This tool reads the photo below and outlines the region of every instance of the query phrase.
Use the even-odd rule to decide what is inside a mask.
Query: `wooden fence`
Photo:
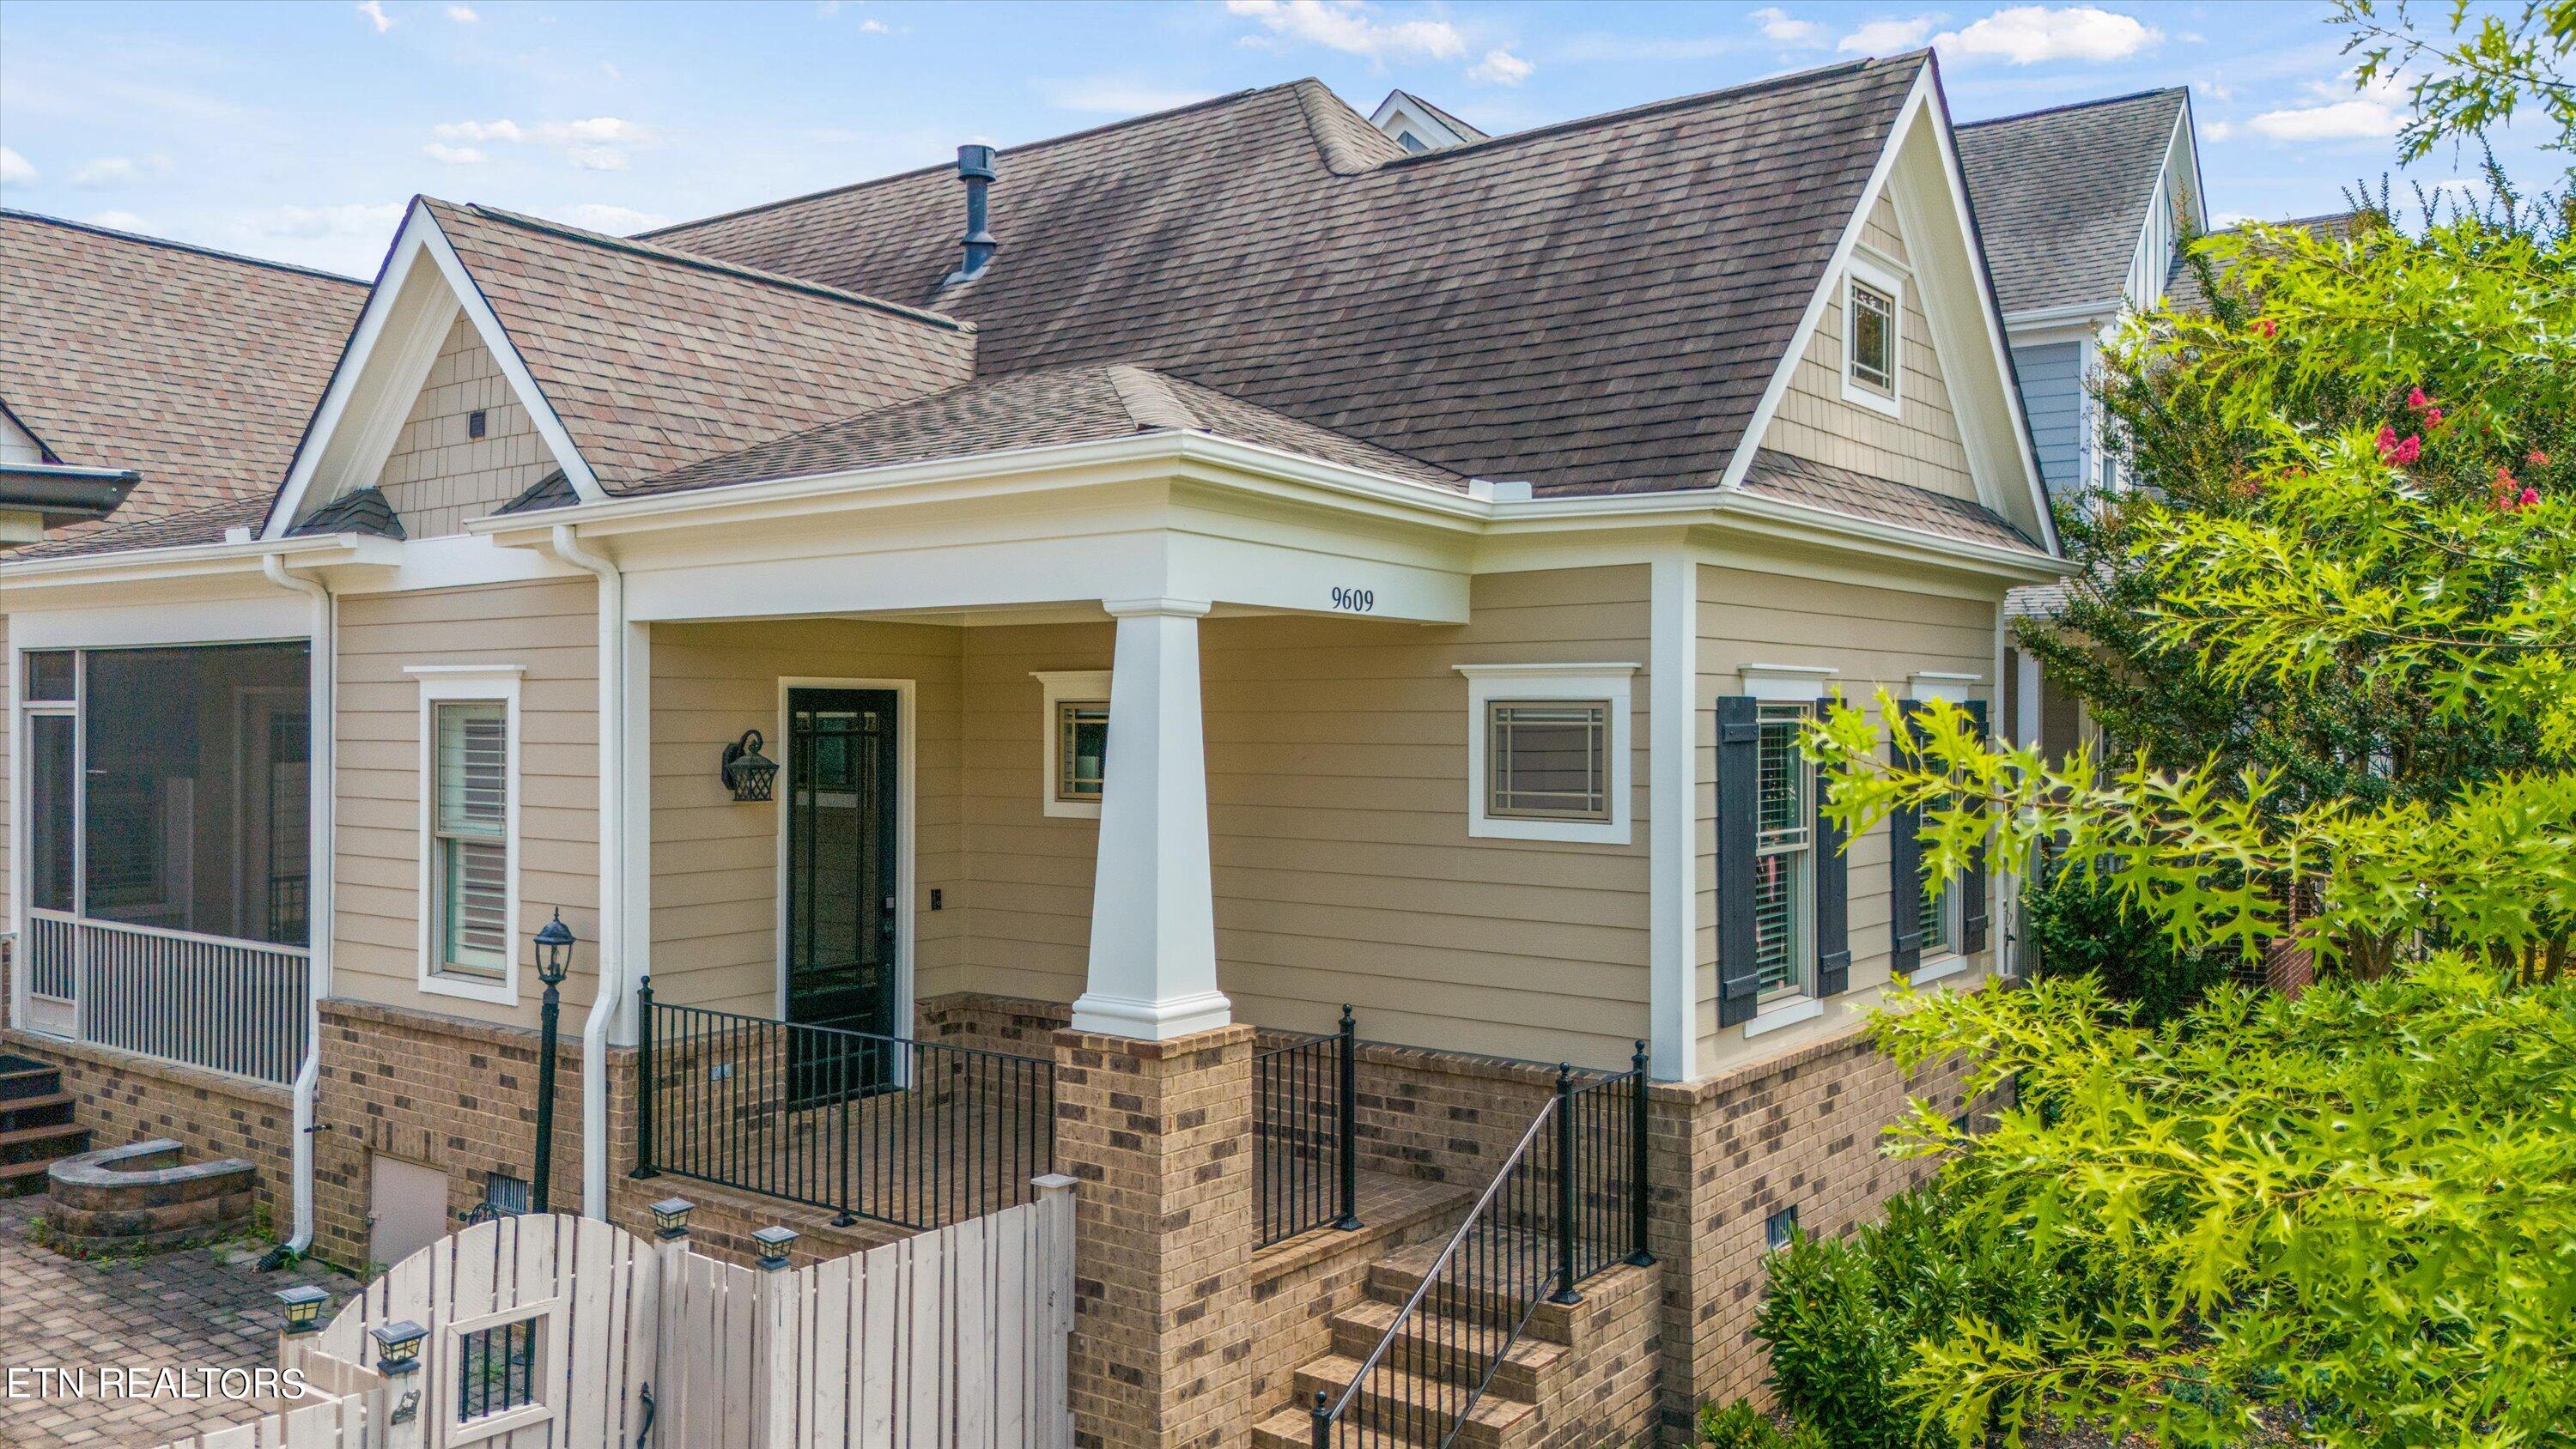
[[[1040,1178],[1038,1200],[807,1268],[750,1269],[689,1252],[685,1238],[648,1243],[606,1223],[554,1214],[480,1223],[422,1250],[374,1283],[321,1333],[281,1342],[281,1367],[302,1367],[327,1398],[260,1421],[183,1440],[168,1449],[626,1449],[869,1449],[897,1445],[966,1449],[1071,1445],[1065,1354],[1073,1316],[1071,1179]],[[416,1369],[384,1375],[356,1366],[376,1361],[372,1330],[408,1320],[427,1331]]]

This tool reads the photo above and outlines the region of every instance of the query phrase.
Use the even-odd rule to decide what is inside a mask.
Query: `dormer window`
[[[1395,138],[1407,152],[1417,154],[1429,151],[1431,147],[1407,128],[1398,132]]]
[[[1856,254],[1846,277],[1844,302],[1845,340],[1842,391],[1846,399],[1894,416],[1900,411],[1903,281],[1900,272]]]

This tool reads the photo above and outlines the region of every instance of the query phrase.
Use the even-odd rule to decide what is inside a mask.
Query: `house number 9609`
[[[1336,587],[1330,590],[1331,605],[1334,609],[1352,612],[1371,612],[1374,608],[1374,590]]]

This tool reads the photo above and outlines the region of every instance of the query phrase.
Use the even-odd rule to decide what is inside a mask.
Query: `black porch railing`
[[[1580,1302],[1579,1283],[1615,1262],[1652,1263],[1646,1240],[1646,1053],[1640,1042],[1629,1072],[1577,1083],[1571,1069],[1560,1066],[1554,1090],[1339,1398],[1320,1390],[1310,1410],[1313,1447],[1347,1446],[1453,1443],[1542,1304]]]
[[[833,1210],[842,1226],[862,1218],[912,1228],[934,1227],[1031,1200],[1030,1180],[1054,1167],[1055,1063],[1049,1059],[823,1027],[653,1001],[649,979],[639,988],[637,1178],[668,1173]]]
[[[1256,1053],[1254,1060],[1256,1107],[1256,1194],[1259,1205],[1259,1246],[1266,1247],[1327,1224],[1349,1231],[1361,1227],[1357,1211],[1356,1094],[1356,1034],[1351,1008],[1345,1004],[1336,1032],[1305,1037]]]

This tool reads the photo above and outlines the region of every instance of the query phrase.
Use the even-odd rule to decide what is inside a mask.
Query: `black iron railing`
[[[1030,1180],[1054,1167],[1055,1064],[1046,1059],[654,1002],[648,978],[639,990],[637,1177],[669,1173],[830,1209],[843,1226],[862,1218],[913,1228],[935,1227],[1031,1200]]]
[[[1560,1066],[1554,1090],[1340,1396],[1319,1391],[1310,1412],[1314,1449],[1382,1444],[1452,1445],[1542,1305],[1580,1302],[1579,1283],[1616,1262],[1652,1263],[1646,1240],[1646,1054],[1640,1042],[1630,1072],[1578,1082],[1570,1068]]]
[[[1356,1039],[1352,1009],[1345,1004],[1336,1032],[1301,1038],[1257,1053],[1254,1060],[1257,1129],[1256,1179],[1261,1247],[1325,1226],[1357,1230]]]

